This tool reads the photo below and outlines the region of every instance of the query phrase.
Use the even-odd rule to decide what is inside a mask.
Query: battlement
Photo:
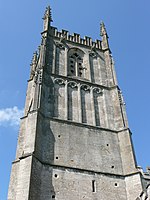
[[[55,27],[52,27],[51,25],[50,34],[55,37],[60,38],[60,41],[66,40],[72,42],[77,43],[79,44],[88,46],[94,49],[94,48],[101,49],[102,49],[101,41],[99,40],[93,41],[91,37],[86,36],[83,38],[81,38],[80,34],[74,33],[71,35],[70,34],[68,31],[64,30],[58,31],[59,30]]]

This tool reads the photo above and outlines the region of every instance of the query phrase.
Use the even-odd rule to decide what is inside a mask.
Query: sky
[[[60,30],[63,29],[67,30],[71,33],[75,32],[80,33],[82,37],[89,36],[95,39],[100,39],[100,29],[99,25],[101,20],[105,23],[109,37],[110,46],[115,62],[115,66],[119,85],[123,93],[126,104],[127,114],[132,135],[138,165],[146,169],[146,166],[150,166],[150,147],[149,143],[150,139],[150,132],[149,128],[150,118],[150,52],[150,23],[149,25],[150,14],[149,10],[150,6],[150,0],[101,0],[78,0],[74,1],[70,0],[28,0],[24,1],[16,0],[0,0],[0,200],[6,200],[11,168],[11,162],[15,159],[15,155],[19,126],[19,119],[23,114],[23,110],[25,101],[27,82],[29,75],[30,65],[33,53],[37,49],[41,39],[42,25],[43,21],[42,19],[46,6],[51,5],[53,21],[52,25],[56,27]]]

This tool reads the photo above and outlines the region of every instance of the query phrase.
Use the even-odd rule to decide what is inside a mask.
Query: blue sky
[[[42,18],[46,6],[50,4],[52,8],[53,26],[57,26],[59,30],[64,29],[81,34],[81,36],[90,36],[94,39],[99,39],[99,26],[101,19],[105,22],[109,36],[110,46],[114,57],[119,85],[123,92],[126,104],[128,118],[130,128],[133,133],[133,139],[138,165],[143,166],[144,170],[150,163],[150,155],[149,157],[150,147],[149,143],[150,137],[149,125],[150,117],[150,77],[150,36],[150,26],[149,24],[150,14],[149,10],[150,6],[150,0],[95,0],[91,1],[87,0],[78,0],[74,1],[68,0],[44,0],[40,1],[34,0],[28,0],[24,1],[16,0],[11,1],[6,0],[4,1],[0,0],[0,72],[0,160],[0,200],[6,200],[8,186],[11,167],[11,163],[15,157],[16,146],[19,127],[18,117],[22,115],[25,99],[27,83],[32,55],[40,43],[42,27]]]

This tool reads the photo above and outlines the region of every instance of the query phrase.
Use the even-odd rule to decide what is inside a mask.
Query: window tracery
[[[83,58],[84,54],[81,50],[77,49],[72,49],[69,51],[68,60],[68,75],[71,76],[83,77],[84,79],[85,74],[84,70],[86,69],[83,66]]]

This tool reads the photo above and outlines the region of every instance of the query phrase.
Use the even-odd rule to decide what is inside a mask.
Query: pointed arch
[[[67,73],[68,71],[68,76],[75,76],[84,78],[85,76],[85,69],[83,65],[84,54],[86,54],[83,51],[77,48],[71,48],[70,50],[69,48],[68,55],[68,68]]]

